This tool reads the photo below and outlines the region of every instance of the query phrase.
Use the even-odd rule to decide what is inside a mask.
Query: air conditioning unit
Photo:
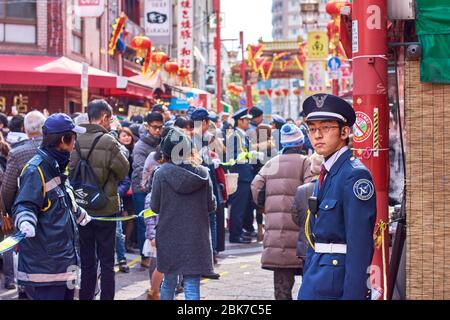
[[[387,1],[388,9],[388,18],[391,20],[414,20],[415,18],[415,1],[413,0],[389,0]]]

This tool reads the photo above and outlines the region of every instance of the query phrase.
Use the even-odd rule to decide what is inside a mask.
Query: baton
[[[8,237],[1,242],[0,243],[0,254],[2,254],[12,249],[21,241],[25,238],[25,234],[21,232],[19,232],[9,237]]]

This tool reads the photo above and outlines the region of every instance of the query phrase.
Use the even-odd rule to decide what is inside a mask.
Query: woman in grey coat
[[[213,272],[213,263],[209,231],[209,213],[215,210],[215,199],[213,194],[211,182],[207,168],[193,163],[192,156],[191,141],[180,130],[172,128],[160,143],[165,163],[155,171],[153,181],[150,208],[159,215],[159,220],[156,230],[156,244],[158,255],[157,270],[165,274],[161,290],[161,300],[173,300],[178,276],[183,274],[185,300],[200,300],[200,280],[201,274],[208,274]]]

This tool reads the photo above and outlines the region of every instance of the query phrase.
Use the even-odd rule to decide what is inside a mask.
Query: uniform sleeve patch
[[[356,197],[362,201],[366,201],[371,199],[374,193],[374,187],[371,181],[370,181],[366,179],[361,179],[357,181],[356,182],[353,187],[353,191]]]

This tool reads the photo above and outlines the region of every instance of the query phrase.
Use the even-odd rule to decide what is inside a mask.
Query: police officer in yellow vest
[[[327,94],[316,94],[306,99],[302,107],[305,112],[309,138],[315,151],[325,158],[318,180],[315,185],[313,197],[309,199],[310,210],[305,227],[305,233],[310,243],[305,262],[303,280],[298,299],[322,299],[345,300],[366,299],[369,293],[368,282],[368,272],[373,252],[373,233],[376,215],[376,197],[374,185],[369,170],[354,156],[348,146],[351,126],[355,123],[356,115],[351,105],[341,98]]]
[[[249,140],[247,136],[246,131],[249,127],[252,117],[249,113],[247,108],[242,108],[233,115],[235,124],[233,134],[227,138],[227,159],[232,158],[236,163],[230,167],[230,172],[239,174],[237,191],[229,196],[229,204],[231,205],[230,216],[230,234],[229,241],[232,243],[251,243],[250,237],[243,237],[243,231],[244,217],[252,214],[254,208],[252,202],[251,189],[250,185],[254,177],[253,168],[250,157],[249,148]]]
[[[92,219],[83,208],[77,206],[69,182],[66,168],[69,162],[70,154],[74,147],[77,133],[84,133],[85,129],[75,125],[70,117],[65,114],[60,113],[51,115],[45,122],[43,128],[43,142],[37,153],[25,166],[20,177],[20,183],[17,197],[12,210],[16,228],[20,230],[27,237],[18,245],[20,250],[17,276],[19,284],[35,289],[26,291],[31,293],[31,299],[38,300],[72,300],[74,295],[74,287],[79,263],[78,236],[77,224],[84,226]]]

